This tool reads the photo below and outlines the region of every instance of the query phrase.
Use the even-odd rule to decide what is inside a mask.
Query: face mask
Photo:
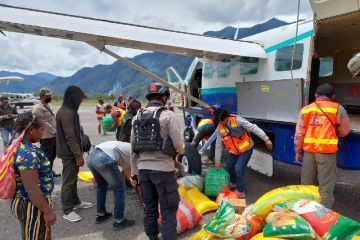
[[[53,100],[50,98],[46,98],[45,101],[47,103],[49,103]]]

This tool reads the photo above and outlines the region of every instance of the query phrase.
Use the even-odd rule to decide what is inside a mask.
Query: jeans
[[[125,219],[124,213],[125,207],[125,185],[124,180],[115,161],[102,151],[102,150],[95,148],[90,154],[87,159],[87,164],[93,175],[96,181],[97,185],[97,201],[96,205],[97,209],[97,216],[103,216],[106,212],[106,196],[108,185],[111,185],[113,191],[114,197],[114,205],[113,220],[119,223]]]
[[[180,199],[178,191],[178,186],[174,172],[165,172],[153,170],[147,170],[141,169],[139,172],[139,177],[142,194],[145,207],[144,208],[144,226],[145,232],[149,239],[155,239],[159,233],[158,221],[159,213],[158,207],[160,202],[160,209],[162,217],[161,230],[163,240],[173,240],[177,239],[176,229],[177,223],[176,215]]]
[[[10,139],[17,133],[16,132],[14,129],[4,128],[0,130],[1,132],[1,136],[3,141],[3,145],[5,149],[9,143]],[[9,134],[10,136],[11,138],[9,138]]]
[[[252,148],[237,156],[230,153],[229,153],[228,157],[226,161],[226,168],[230,174],[230,180],[232,183],[236,182],[236,189],[241,192],[245,191],[244,190],[245,172],[245,168],[251,157],[253,150],[253,148]]]

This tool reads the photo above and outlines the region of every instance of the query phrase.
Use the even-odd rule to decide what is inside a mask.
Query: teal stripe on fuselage
[[[278,49],[292,44],[295,43],[295,37],[289,39],[274,45],[265,49],[265,52],[268,53],[269,53]],[[313,32],[313,30],[311,30],[302,34],[298,35],[297,40],[298,41],[299,41],[303,40],[312,36]]]
[[[236,93],[236,88],[234,87],[223,87],[219,88],[213,88],[205,89],[201,89],[201,94],[206,94],[223,93]]]

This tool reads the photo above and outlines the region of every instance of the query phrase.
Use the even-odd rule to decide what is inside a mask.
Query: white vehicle
[[[39,101],[39,100],[34,97],[33,94],[14,93],[0,93],[0,96],[6,96],[9,98],[10,104],[14,105],[21,108],[22,110],[24,107],[25,106],[30,106],[35,105],[40,102]]]
[[[350,114],[352,123],[352,133],[346,138],[342,140],[337,163],[340,168],[360,169],[360,160],[357,155],[360,144],[360,77],[352,77],[346,66],[350,58],[360,50],[360,8],[357,0],[309,0],[315,16],[313,20],[303,21],[277,28],[239,40],[221,39],[199,35],[110,21],[15,7],[0,5],[0,30],[75,40],[87,43],[103,52],[112,56],[149,77],[166,85],[176,92],[172,94],[172,101],[179,104],[188,112],[192,112],[196,124],[197,117],[204,117],[207,113],[201,106],[208,108],[213,104],[220,103],[234,113],[238,113],[256,123],[267,132],[274,144],[274,150],[270,153],[259,152],[255,155],[254,168],[272,176],[272,165],[273,159],[294,165],[293,137],[295,130],[295,125],[299,110],[306,104],[314,93],[313,89],[319,83],[330,83],[336,87],[336,100],[344,106]],[[189,55],[197,57],[191,66],[184,81],[174,68],[168,70],[169,83],[105,48],[107,44],[153,51],[161,51]],[[315,50],[320,56],[320,69],[315,69],[316,62],[312,57]],[[265,150],[260,141],[256,142],[255,149]]]

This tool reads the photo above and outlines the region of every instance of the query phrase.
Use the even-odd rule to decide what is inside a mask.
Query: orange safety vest
[[[120,108],[115,108],[112,113],[119,112],[119,114],[116,120],[117,125],[118,127],[122,125],[122,119],[125,113],[125,110],[124,110]]]
[[[98,113],[96,113],[96,118],[101,118],[105,116],[105,113],[102,105],[98,104],[97,105],[98,109]]]
[[[231,136],[231,131],[229,131],[228,126],[226,128],[223,124],[219,124],[219,132],[221,136],[223,144],[227,148],[230,153],[235,155],[239,155],[249,149],[251,143],[251,139],[249,133],[245,130],[243,135],[239,137],[237,136]],[[235,128],[240,128],[237,124],[236,120],[236,116],[230,116],[228,120],[230,124],[230,128],[235,130]]]
[[[338,137],[336,133],[336,129],[333,125],[333,123],[336,127],[337,119],[337,113],[339,104],[328,100],[319,100],[315,102],[319,105],[319,107],[314,103],[308,105],[301,109],[301,113],[304,123],[304,127],[306,131],[303,146],[303,151],[311,153],[336,153],[338,150]],[[321,108],[323,111],[322,113]]]

